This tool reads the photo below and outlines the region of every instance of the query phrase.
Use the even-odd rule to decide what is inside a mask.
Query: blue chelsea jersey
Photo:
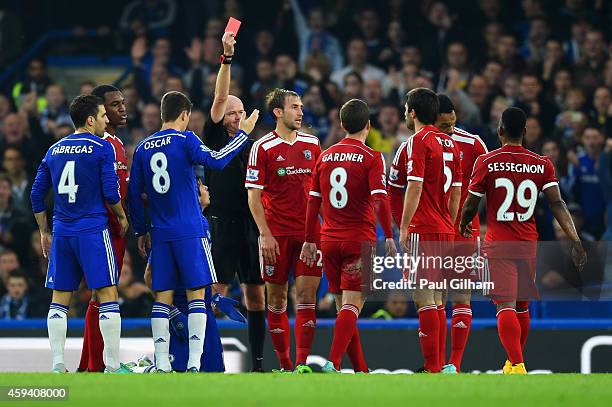
[[[201,215],[196,179],[194,173],[195,166],[200,165],[212,169],[223,169],[246,144],[248,139],[247,134],[241,131],[224,147],[219,151],[212,151],[204,145],[197,135],[190,131],[181,132],[173,129],[167,129],[155,133],[144,140],[136,147],[130,177],[128,199],[132,224],[137,235],[145,234],[149,229],[145,219],[145,206],[141,195],[146,193],[146,207],[149,215],[152,238],[161,241],[169,241],[205,236]]]
[[[103,230],[108,224],[107,212],[104,203],[115,204],[120,201],[118,178],[116,171],[114,150],[110,143],[90,133],[77,133],[65,137],[50,147],[38,168],[31,192],[32,212],[37,213],[46,210],[45,197],[49,189],[53,187],[54,201],[53,234],[60,236],[70,236],[85,233],[93,233]]]

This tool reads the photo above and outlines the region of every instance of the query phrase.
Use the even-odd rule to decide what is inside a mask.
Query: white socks
[[[167,305],[159,302],[155,302],[152,309],[151,320],[152,331],[155,353],[155,359],[156,369],[168,372],[172,371],[169,355],[169,344],[170,340],[169,325],[169,315],[170,307]]]
[[[189,357],[187,365],[187,369],[196,368],[199,372],[200,368],[200,363],[202,355],[205,336],[207,315],[204,300],[195,300],[189,301],[188,306],[189,313],[188,318],[189,344]]]
[[[67,327],[67,318],[68,306],[56,303],[51,303],[50,306],[47,319],[48,334],[53,360],[53,368],[56,369],[65,370],[64,355]]]
[[[112,371],[119,369],[120,365],[119,353],[121,330],[121,319],[118,302],[115,301],[100,303],[99,318],[99,325],[104,343],[104,360],[107,370]]]

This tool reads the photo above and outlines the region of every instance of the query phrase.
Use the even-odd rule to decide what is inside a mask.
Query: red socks
[[[99,302],[91,301],[88,305],[85,317],[85,324],[83,348],[79,365],[79,370],[83,371],[87,369],[91,372],[99,372],[104,370],[105,366],[103,358],[104,342],[99,326]]]
[[[460,304],[453,307],[451,323],[451,356],[448,364],[453,364],[459,372],[467,340],[471,326],[472,318],[472,312],[469,304]]]
[[[439,347],[440,325],[437,306],[434,304],[421,307],[418,311],[419,319],[419,338],[424,359],[424,368],[429,372],[435,373],[440,372],[439,353]]]
[[[293,370],[293,364],[290,355],[290,329],[289,322],[286,311],[286,307],[282,309],[276,309],[269,305],[267,314],[269,331],[281,368],[287,370]]]
[[[441,368],[445,365],[446,359],[446,342],[447,332],[446,311],[444,305],[438,305],[437,309],[439,321],[439,355],[438,360]]]
[[[316,326],[316,317],[315,304],[297,304],[297,309],[295,321],[296,356],[296,365],[305,364],[308,356],[310,353],[312,343]]]
[[[523,363],[523,359],[521,343],[521,326],[515,309],[510,307],[505,307],[497,310],[498,333],[503,346],[505,349],[509,360],[512,364]]]
[[[530,322],[529,301],[517,301],[517,316],[521,329],[521,333],[520,340],[522,349],[524,349],[526,342],[530,329]]]
[[[360,334],[357,326],[355,326],[355,330],[349,344],[346,352],[349,358],[355,372],[361,372],[368,373],[369,371],[366,363],[361,344],[360,339]]]
[[[329,359],[334,365],[336,369],[340,369],[341,360],[347,349],[356,329],[356,325],[359,313],[359,309],[355,305],[349,304],[345,304],[341,308],[337,316],[334,328],[334,335],[331,350],[329,355]]]

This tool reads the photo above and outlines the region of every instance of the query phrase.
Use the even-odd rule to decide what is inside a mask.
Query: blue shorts
[[[174,241],[152,242],[150,259],[152,271],[152,290],[157,291],[174,290],[180,287],[194,289],[210,285],[217,282],[217,279],[212,259],[210,241],[205,236]]]
[[[72,291],[77,290],[84,274],[88,288],[93,289],[116,285],[118,280],[118,271],[110,234],[108,228],[98,232],[79,236],[54,236],[52,242],[45,286],[50,289],[64,291]]]
[[[204,345],[204,349],[201,360],[201,366],[200,371],[205,372],[224,372],[225,368],[223,356],[223,348],[214,313],[211,304],[212,289],[207,287],[205,293],[205,301],[207,316]],[[177,337],[171,329],[170,344],[170,348],[171,362],[173,370],[182,372],[186,371],[189,353],[189,344]],[[188,315],[187,302],[186,295],[184,290],[177,290],[174,294],[174,306],[178,308],[183,314]]]

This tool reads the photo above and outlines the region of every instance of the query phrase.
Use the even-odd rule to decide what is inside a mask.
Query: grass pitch
[[[566,374],[516,376],[462,374],[458,375],[335,375],[243,374],[233,375],[211,374],[139,374],[125,375],[83,374],[6,374],[0,374],[0,386],[68,386],[70,400],[49,402],[59,406],[73,405],[86,407],[101,406],[199,406],[331,406],[383,406],[387,407],[403,405],[494,406],[609,406],[612,399],[612,374],[594,374],[590,375]],[[8,402],[20,406],[41,406],[49,403],[38,401]]]

